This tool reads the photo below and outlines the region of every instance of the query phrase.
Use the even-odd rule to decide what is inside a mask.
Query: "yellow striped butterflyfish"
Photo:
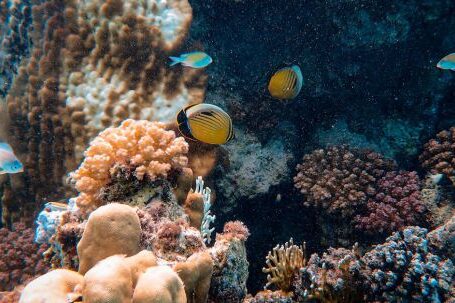
[[[191,140],[195,140],[210,144],[225,144],[234,137],[232,121],[229,115],[219,107],[211,104],[199,104],[191,105],[183,109],[178,113],[177,118],[178,128],[184,137]]]
[[[303,85],[303,78],[301,70],[299,66],[293,64],[293,66],[280,69],[272,75],[269,81],[268,89],[272,97],[283,100],[294,99],[299,93]]]

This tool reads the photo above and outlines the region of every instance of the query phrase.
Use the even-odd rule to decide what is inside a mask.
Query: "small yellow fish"
[[[294,99],[300,92],[303,85],[303,78],[301,70],[299,66],[295,65],[294,66],[288,67],[283,68],[274,73],[270,80],[268,85],[268,89],[272,97],[282,100]]]
[[[191,140],[195,140],[210,144],[225,144],[234,137],[232,121],[229,115],[219,107],[211,104],[198,104],[194,105],[191,105],[181,110],[177,116],[177,123],[180,131],[184,137]]]

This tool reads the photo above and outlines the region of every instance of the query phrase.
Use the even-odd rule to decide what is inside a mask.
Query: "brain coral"
[[[377,192],[374,184],[389,171],[395,167],[395,163],[391,160],[386,159],[379,154],[372,151],[352,148],[344,146],[331,146],[325,149],[316,150],[311,153],[304,156],[302,164],[297,165],[297,174],[294,178],[295,187],[306,196],[304,204],[308,206],[312,205],[325,208],[331,213],[340,213],[344,216],[352,215],[356,211],[356,207],[361,206],[366,204],[369,198],[374,196]]]
[[[421,200],[420,187],[420,181],[416,172],[408,172],[403,171],[399,172],[389,172],[377,182],[377,194],[368,201],[366,213],[355,218],[357,228],[373,233],[392,232],[403,228],[408,225],[416,225],[421,220],[426,208],[424,204]]]
[[[455,127],[452,127],[448,130],[444,130],[437,134],[435,139],[432,139],[424,145],[424,150],[419,159],[421,162],[423,167],[428,170],[433,174],[442,173],[449,177],[454,184],[455,182]]]
[[[71,178],[80,194],[76,201],[77,205],[83,209],[93,208],[103,204],[100,194],[102,188],[109,184],[112,174],[117,166],[125,166],[130,168],[136,178],[140,180],[147,178],[153,180],[159,177],[165,178],[171,170],[187,166],[187,158],[188,146],[183,137],[176,138],[174,131],[167,131],[163,123],[144,121],[128,120],[124,121],[119,127],[111,127],[100,133],[91,143],[85,154],[85,159],[78,169],[71,174]]]

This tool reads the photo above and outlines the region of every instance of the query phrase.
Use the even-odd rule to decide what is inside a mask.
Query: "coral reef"
[[[399,230],[409,225],[416,225],[422,221],[423,215],[426,209],[424,204],[421,200],[420,185],[420,181],[416,172],[406,172],[402,171],[398,172],[389,172],[377,182],[377,194],[367,202],[367,210],[365,215],[357,215],[355,219],[357,229],[365,230],[371,233],[389,233],[393,231]]]
[[[187,165],[187,158],[188,146],[182,137],[176,138],[174,131],[165,131],[164,124],[156,122],[126,120],[118,127],[109,128],[100,133],[91,143],[85,154],[85,159],[81,165],[71,176],[76,188],[80,193],[76,201],[77,205],[83,209],[90,210],[104,204],[101,195],[102,189],[111,183],[115,172],[119,166],[133,170],[133,176],[138,180],[148,179],[152,181],[158,178],[166,178],[172,170],[181,169]]]
[[[0,229],[0,291],[9,291],[20,285],[29,281],[39,275],[46,273],[50,267],[44,260],[43,253],[47,250],[47,245],[34,244],[34,233],[33,229],[27,228],[24,223],[14,223],[12,231],[5,228]]]
[[[428,174],[423,181],[421,192],[421,199],[427,209],[427,222],[433,227],[441,226],[451,218],[455,210],[455,188],[448,182],[443,182],[443,175],[441,174],[434,175]]]
[[[201,102],[204,96],[206,76],[203,71],[178,68],[167,69],[167,57],[181,47],[188,33],[192,18],[192,10],[187,0],[166,1],[152,0],[144,2],[112,1],[85,1],[81,2],[52,0],[34,3],[25,1],[5,1],[1,14],[6,28],[2,30],[2,44],[5,48],[2,57],[11,58],[4,64],[9,66],[1,71],[10,79],[9,64],[17,66],[17,74],[5,99],[8,107],[8,140],[25,165],[25,173],[12,179],[5,187],[12,188],[11,194],[3,197],[3,216],[5,222],[15,221],[20,216],[31,217],[33,209],[40,208],[44,200],[54,199],[71,196],[71,190],[64,186],[65,173],[73,170],[81,159],[88,142],[102,130],[110,126],[116,126],[126,118],[161,120],[169,123],[179,109],[191,103]],[[23,61],[19,59],[29,54]]]
[[[415,302],[442,302],[451,296],[451,290],[454,286],[455,268],[451,260],[432,253],[428,242],[426,229],[417,227],[409,227],[390,236],[385,243],[376,246],[363,257],[365,268],[362,274],[369,290],[370,300],[395,301],[397,297],[404,301]]]
[[[370,197],[374,197],[377,193],[376,186],[376,182],[395,167],[393,161],[384,158],[380,155],[374,152],[366,150],[361,150],[344,146],[332,146],[325,149],[316,150],[304,156],[302,164],[297,165],[297,174],[294,179],[295,186],[304,195],[305,199],[304,204],[307,206],[313,205],[326,209],[331,213],[340,213],[344,216],[352,216],[356,211],[356,209],[365,205]]]
[[[437,134],[435,139],[432,139],[424,145],[424,150],[419,158],[423,167],[433,174],[441,173],[445,174],[455,185],[455,126],[447,130],[442,131]]]

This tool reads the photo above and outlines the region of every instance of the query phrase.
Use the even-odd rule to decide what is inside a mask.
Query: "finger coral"
[[[8,291],[19,285],[27,282],[36,276],[46,273],[49,269],[49,265],[44,260],[43,254],[47,248],[47,244],[39,245],[34,243],[34,231],[22,223],[14,223],[12,231],[5,228],[0,229],[0,291]]]
[[[182,137],[177,138],[174,132],[165,130],[164,124],[157,122],[126,120],[118,127],[111,127],[100,133],[91,143],[85,154],[85,159],[79,168],[71,174],[71,178],[80,194],[75,202],[81,209],[90,210],[103,204],[100,194],[102,190],[111,180],[116,167],[126,167],[132,170],[134,177],[138,180],[148,179],[153,181],[157,178],[166,178],[171,171],[187,166],[187,159],[188,145]]]
[[[305,250],[305,242],[302,247],[294,245],[292,238],[291,240],[283,245],[274,247],[272,251],[267,254],[266,261],[267,267],[263,267],[263,272],[268,274],[267,277],[267,283],[265,287],[266,288],[273,284],[274,284],[281,290],[286,292],[290,290],[294,276],[298,272],[300,268],[304,266],[306,262],[304,254]]]
[[[421,222],[426,208],[424,204],[421,200],[420,185],[420,181],[416,172],[409,172],[402,171],[398,172],[389,172],[377,182],[377,194],[368,201],[367,208],[365,214],[356,216],[355,220],[357,228],[372,233],[389,233],[393,231],[399,230],[409,225],[415,225]]]
[[[455,185],[455,127],[453,127],[448,130],[444,130],[438,133],[435,139],[432,139],[424,145],[424,149],[418,160],[421,160],[422,167],[434,174],[441,173],[445,174]]]
[[[344,216],[350,216],[356,211],[356,207],[365,205],[369,198],[373,197],[377,192],[375,185],[377,181],[389,171],[394,170],[395,164],[392,160],[386,159],[379,154],[371,151],[352,148],[345,146],[331,146],[327,148],[316,150],[311,153],[304,156],[302,164],[297,165],[297,174],[294,178],[295,187],[303,194],[305,198],[304,205],[309,206],[311,205],[327,209],[329,213],[340,213]]]

